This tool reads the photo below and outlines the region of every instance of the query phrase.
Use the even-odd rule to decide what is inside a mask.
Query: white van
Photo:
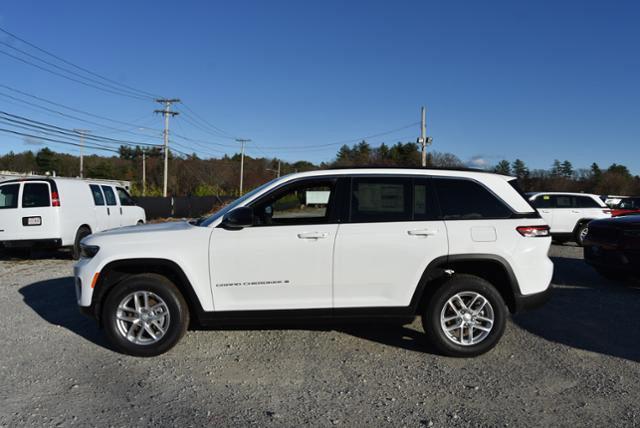
[[[80,249],[79,244],[80,240],[89,234],[118,227],[144,223],[146,219],[145,210],[137,206],[124,187],[105,181],[68,178],[23,178],[0,182],[0,247],[32,247],[36,245],[54,247],[73,247],[74,258],[78,258]]]

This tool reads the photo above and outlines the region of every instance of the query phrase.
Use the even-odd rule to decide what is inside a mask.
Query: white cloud
[[[466,162],[467,166],[475,168],[486,168],[491,165],[491,163],[485,156],[481,155],[476,155],[471,157],[471,159]]]

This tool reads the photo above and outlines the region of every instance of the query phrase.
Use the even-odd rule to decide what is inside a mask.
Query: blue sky
[[[122,83],[167,97],[178,97],[201,116],[231,135],[254,139],[247,151],[254,156],[274,156],[289,160],[331,160],[339,146],[317,146],[379,133],[418,121],[420,105],[428,107],[428,134],[434,138],[433,150],[454,153],[465,161],[476,159],[477,166],[520,157],[532,168],[548,168],[554,159],[570,159],[576,167],[586,167],[596,160],[603,167],[615,162],[628,165],[634,173],[640,173],[640,54],[640,3],[633,1],[507,1],[503,2],[355,1],[302,2],[298,1],[174,2],[163,1],[53,2],[21,0],[0,6],[0,26],[31,42],[74,63]],[[161,118],[151,112],[158,107],[150,100],[139,100],[108,94],[46,73],[0,54],[1,84],[82,110],[148,128],[161,129]],[[0,96],[1,110],[69,128],[90,128],[95,134],[140,141],[144,138],[48,114]],[[210,149],[181,142],[205,154],[233,153],[233,141],[192,126],[187,115],[172,120],[172,130],[190,138],[208,142]],[[19,138],[0,134],[0,153],[40,148]],[[372,144],[414,141],[418,134],[418,126],[371,140]],[[150,135],[147,141],[161,142],[155,131],[135,130]],[[26,46],[1,35],[0,40],[22,49]],[[76,152],[72,147],[52,147],[58,150]]]

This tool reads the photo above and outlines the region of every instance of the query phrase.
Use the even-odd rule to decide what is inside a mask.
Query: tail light
[[[546,237],[550,236],[550,231],[549,226],[520,226],[515,229],[523,236],[526,237]]]
[[[54,207],[58,207],[60,206],[60,202],[58,192],[56,191],[52,191],[51,194],[52,206]]]

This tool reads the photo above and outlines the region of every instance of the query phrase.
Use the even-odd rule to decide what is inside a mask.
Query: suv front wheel
[[[156,274],[138,274],[127,278],[116,285],[114,289],[109,292],[102,310],[102,319],[106,335],[109,340],[119,351],[136,356],[147,357],[159,355],[171,349],[182,337],[185,333],[189,322],[189,314],[188,307],[182,295],[175,285],[166,277]]]
[[[437,289],[431,297],[422,316],[422,324],[428,338],[438,351],[445,355],[457,357],[471,357],[487,352],[495,346],[503,334],[505,328],[507,313],[505,304],[499,292],[488,282],[480,277],[464,274],[456,274]]]

